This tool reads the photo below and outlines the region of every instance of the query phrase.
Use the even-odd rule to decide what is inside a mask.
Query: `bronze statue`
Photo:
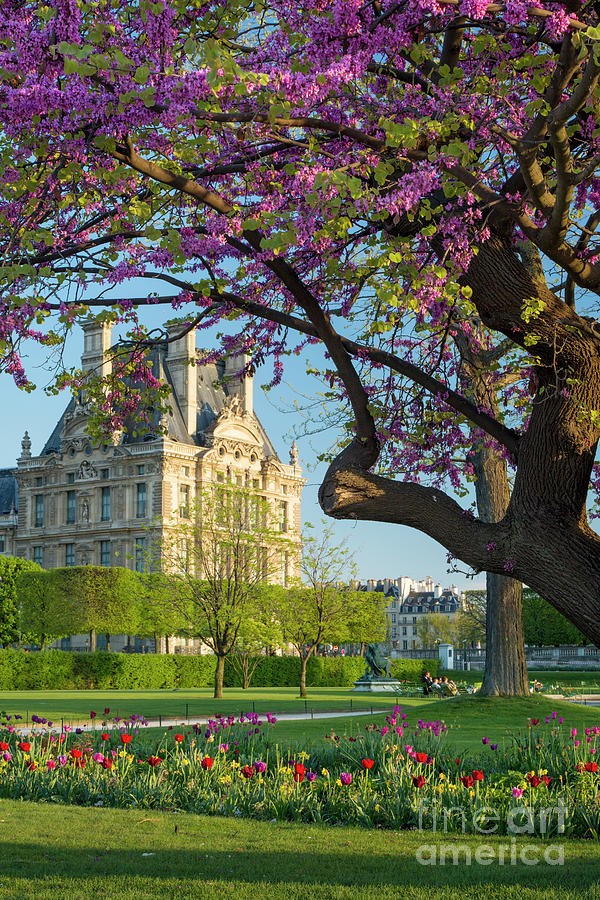
[[[363,677],[364,680],[372,680],[383,677],[390,678],[391,674],[391,663],[390,659],[385,657],[379,653],[377,644],[369,644],[366,649],[365,658],[367,664],[367,668]]]

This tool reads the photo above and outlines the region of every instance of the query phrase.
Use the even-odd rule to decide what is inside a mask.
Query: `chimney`
[[[198,377],[196,367],[196,328],[189,331],[179,339],[170,342],[167,346],[167,362],[176,397],[179,404],[187,431],[193,438],[197,434],[197,381]],[[185,327],[184,323],[166,327],[170,338],[182,332]]]
[[[81,360],[81,366],[83,371],[99,377],[105,377],[111,373],[111,363],[105,355],[110,348],[112,324],[103,322],[97,322],[93,317],[81,322],[84,333],[84,348]]]
[[[435,585],[434,592],[434,596],[437,600],[438,599],[442,596],[442,586],[439,582]]]
[[[251,415],[253,414],[253,376],[245,374],[241,381],[238,376],[244,366],[248,364],[250,357],[245,354],[233,354],[227,356],[225,363],[225,377],[228,391],[230,396],[236,395],[240,398],[242,411]]]

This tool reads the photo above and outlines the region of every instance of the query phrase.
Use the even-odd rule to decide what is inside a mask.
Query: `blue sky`
[[[284,382],[267,393],[260,386],[269,382],[271,373],[268,363],[258,371],[255,380],[255,410],[267,431],[281,459],[287,462],[290,443],[296,438],[307,483],[303,493],[302,510],[303,520],[317,524],[324,518],[317,503],[317,493],[326,465],[316,463],[317,453],[326,449],[333,440],[335,432],[331,430],[308,437],[297,436],[303,429],[303,415],[293,407],[304,404],[318,392],[320,383],[306,375],[305,355],[290,359],[286,364]],[[462,589],[485,586],[480,575],[475,581],[467,580],[463,575],[447,573],[446,550],[425,535],[404,526],[365,522],[333,522],[338,540],[346,538],[348,547],[352,550],[360,579],[396,578],[405,575],[419,580],[429,576],[445,585],[456,584]],[[41,388],[52,380],[43,357],[34,346],[29,357],[23,360],[31,379],[39,386],[35,392],[28,394],[17,389],[9,376],[1,375],[4,426],[0,447],[0,467],[12,467],[20,454],[21,440],[26,429],[32,441],[32,453],[40,452],[69,399],[67,393],[57,397],[47,397]],[[83,334],[77,327],[68,339],[65,355],[65,365],[78,364],[83,345]],[[169,318],[169,311],[153,308],[153,323],[144,317],[148,324],[159,325],[162,317]],[[198,342],[207,347],[208,334],[201,334]]]

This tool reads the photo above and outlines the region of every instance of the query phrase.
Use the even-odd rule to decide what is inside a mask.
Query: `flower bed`
[[[595,760],[600,727],[588,727],[580,736],[554,712],[541,720],[529,719],[520,734],[506,739],[502,747],[483,735],[481,750],[457,758],[448,743],[445,722],[410,721],[398,706],[383,726],[368,724],[360,735],[345,737],[331,734],[319,749],[279,748],[274,717],[252,714],[211,720],[208,725],[166,730],[159,739],[144,731],[145,719],[136,715],[125,721],[111,721],[107,709],[93,732],[77,729],[54,734],[51,723],[34,716],[35,731],[24,737],[17,716],[0,722],[0,797],[89,805],[171,809],[201,813],[390,828],[418,827],[483,833],[521,831],[598,837],[600,832],[599,767]]]

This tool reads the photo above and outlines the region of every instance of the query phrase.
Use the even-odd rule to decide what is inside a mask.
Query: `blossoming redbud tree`
[[[499,579],[524,580],[596,642],[600,639],[600,540],[588,524],[587,503],[599,477],[594,463],[600,428],[600,333],[594,313],[600,282],[598,254],[600,26],[594,4],[515,0],[489,5],[483,0],[230,0],[226,3],[185,0],[5,0],[0,11],[0,115],[2,139],[0,336],[4,369],[29,388],[19,349],[28,340],[59,347],[74,322],[91,311],[129,325],[131,340],[117,360],[116,375],[97,392],[103,428],[117,429],[139,403],[129,385],[156,390],[144,352],[153,339],[143,327],[145,305],[168,303],[186,328],[228,322],[224,348],[247,352],[253,366],[270,357],[278,381],[286,354],[319,344],[332,395],[347,405],[352,420],[320,489],[320,503],[329,516],[392,522],[418,528],[443,544],[452,556]],[[456,497],[474,477],[479,489],[478,515],[462,508]],[[77,388],[81,373],[64,372],[56,385]],[[132,280],[152,278],[157,290],[145,294]],[[507,627],[518,611],[518,602],[508,604]]]

